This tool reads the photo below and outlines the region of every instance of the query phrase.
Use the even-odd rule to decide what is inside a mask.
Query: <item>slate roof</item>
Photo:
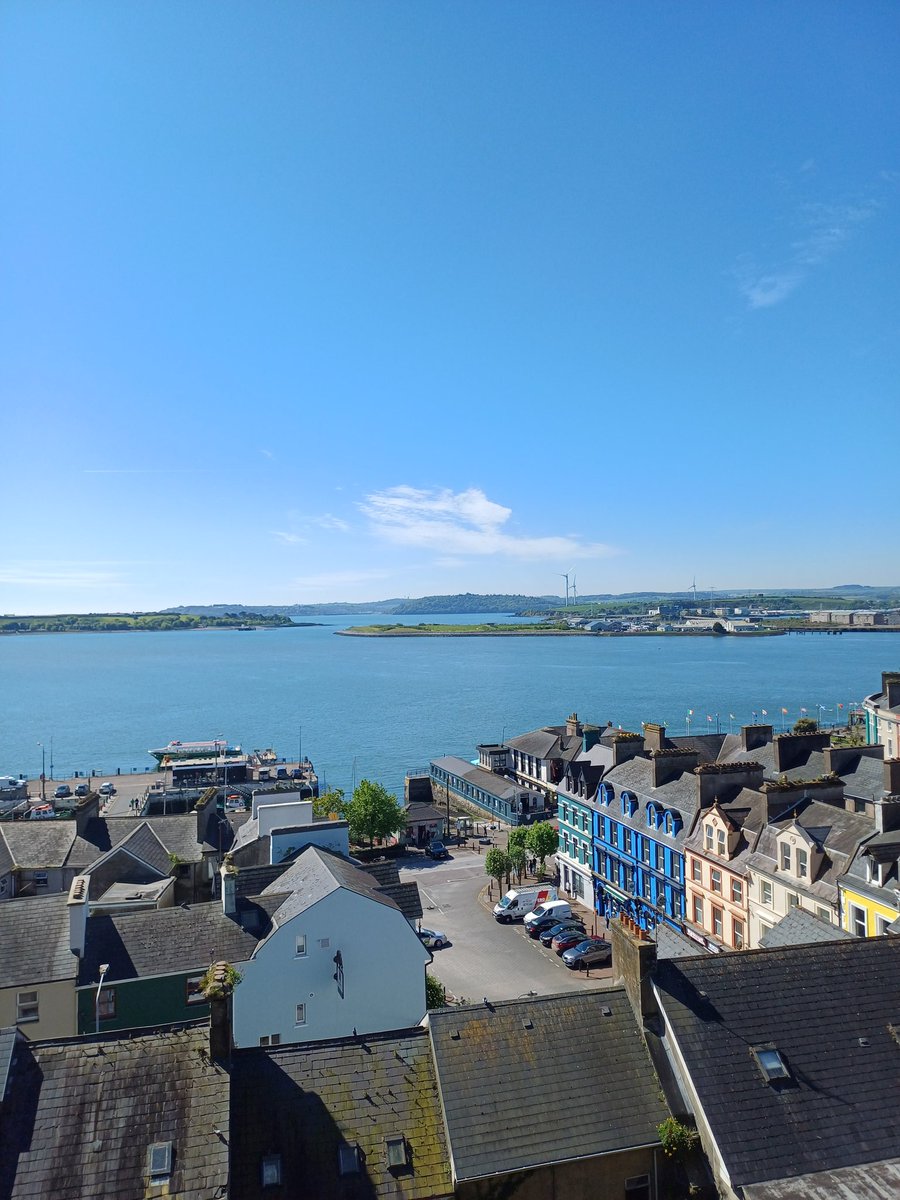
[[[4,902],[0,911],[0,987],[10,987],[36,983],[75,979],[79,959],[70,950],[69,919],[66,893],[12,899]]]
[[[259,941],[259,936],[245,931],[238,923],[223,913],[221,903],[213,902],[93,917],[88,920],[85,952],[79,975],[81,985],[97,981],[100,963],[110,964],[109,981],[170,974],[206,968],[213,962],[221,960],[237,963],[249,960]]]
[[[318,847],[310,846],[305,849],[279,879],[263,890],[263,896],[276,891],[290,893],[278,911],[276,921],[281,924],[307,909],[340,887],[377,902],[396,909],[397,905],[379,890],[376,880],[366,872],[340,856]]]
[[[900,976],[900,939],[878,937],[658,963],[654,982],[672,1034],[682,1056],[734,1187],[896,1158],[900,1123],[900,1046],[898,1042],[898,980]],[[766,1082],[749,1048],[770,1043],[777,1047],[791,1071],[791,1080],[775,1085]]]
[[[429,1014],[430,1029],[456,1180],[460,1182],[523,1170],[542,1164],[616,1152],[628,1148],[658,1144],[657,1125],[668,1116],[655,1074],[623,988],[440,1010]]]
[[[197,819],[194,813],[143,818],[139,824],[134,817],[94,817],[86,823],[83,837],[78,835],[76,822],[72,820],[3,822],[0,826],[0,840],[4,841],[15,864],[21,869],[44,869],[64,866],[82,872],[111,849],[136,836],[142,827],[152,832],[166,854],[166,874],[169,870],[168,853],[175,853],[182,862],[192,863],[201,861],[205,849],[197,841]],[[153,864],[162,860],[145,832],[135,844],[154,855]],[[221,828],[228,831],[222,847],[228,849],[231,837],[230,825],[224,821]],[[206,846],[207,852],[218,847]]]
[[[790,876],[791,889],[805,892],[834,904],[838,898],[837,881],[846,871],[859,844],[873,832],[874,825],[871,819],[820,801],[802,799],[791,804],[786,815],[768,823],[760,836],[756,847],[746,860],[750,868],[772,874],[776,871],[777,835],[793,825],[804,831],[823,849],[823,857],[812,879],[801,882]]]
[[[772,949],[778,947],[802,945],[824,942],[853,940],[853,935],[837,926],[822,920],[813,913],[797,906],[790,909],[786,915],[760,938],[759,944],[762,949]]]
[[[895,1200],[900,1193],[900,1158],[869,1164],[864,1166],[819,1172],[766,1183],[747,1185],[744,1189],[744,1200],[837,1200]]]
[[[683,934],[675,930],[662,920],[657,926],[653,935],[656,939],[658,959],[687,958],[712,953],[709,949]]]
[[[402,1196],[407,1200],[450,1198],[454,1194],[427,1031],[419,1028],[358,1039],[344,1039],[268,1050],[246,1049],[234,1054],[231,1126],[232,1167],[231,1194],[245,1200],[265,1200],[274,1190],[261,1188],[260,1163],[264,1155],[281,1154],[282,1188],[276,1193],[300,1200],[343,1200],[347,1197],[391,1198]],[[411,1168],[393,1173],[387,1168],[385,1140],[404,1136],[409,1144]],[[362,1175],[339,1177],[338,1149],[341,1143],[362,1148]]]
[[[195,1026],[152,1036],[40,1042],[17,1041],[8,1090],[7,1108],[0,1126],[0,1195],[6,1200],[82,1200],[86,1197],[128,1200],[150,1194],[147,1172],[148,1147],[155,1142],[172,1141],[174,1150],[170,1193],[188,1200],[204,1200],[228,1193],[228,1076],[208,1059],[208,1028]]]
[[[405,808],[405,818],[407,826],[420,823],[429,823],[444,820],[447,812],[441,812],[431,804],[421,801],[413,801]]]
[[[445,756],[431,761],[436,766],[468,782],[489,794],[498,798],[511,801],[523,793],[533,793],[543,795],[535,789],[531,789],[512,778],[501,776],[485,768],[472,764],[466,760],[455,756]]]
[[[728,870],[740,874],[745,873],[748,868],[749,856],[756,847],[767,820],[770,801],[768,794],[742,787],[737,794],[729,800],[719,801],[717,806],[720,813],[730,821],[739,831],[733,854],[727,861]],[[705,839],[702,821],[698,821],[691,833],[684,840],[684,847],[704,855]],[[727,775],[722,780],[727,781]]]

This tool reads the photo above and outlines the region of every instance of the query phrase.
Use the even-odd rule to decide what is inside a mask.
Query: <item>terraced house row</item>
[[[498,745],[479,746],[479,784],[484,795],[503,787],[543,793],[545,810],[557,812],[559,832],[557,863],[562,889],[608,918],[623,914],[649,932],[665,924],[715,952],[760,947],[787,915],[796,909],[835,931],[869,937],[888,931],[900,917],[900,760],[886,754],[883,744],[833,745],[830,732],[776,733],[770,724],[748,725],[735,733],[669,738],[664,726],[647,722],[640,733],[584,723],[573,713],[562,726],[549,726]],[[895,673],[887,672],[877,701],[882,714],[900,702]]]

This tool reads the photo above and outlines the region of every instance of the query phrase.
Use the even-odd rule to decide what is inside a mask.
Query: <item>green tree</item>
[[[723,636],[727,635],[727,630],[723,624],[719,621],[717,621],[712,625],[711,630],[712,634],[718,636]]]
[[[513,845],[509,851],[508,856],[512,870],[514,871],[520,885],[525,872],[527,853],[524,845]]]
[[[313,815],[318,820],[325,820],[332,812],[342,816],[345,806],[345,795],[342,789],[334,789],[313,799]]]
[[[445,1007],[447,1003],[446,990],[443,984],[434,976],[426,972],[425,980],[426,984],[426,999],[427,1009],[430,1010]]]
[[[502,848],[492,847],[485,856],[485,870],[487,874],[497,881],[501,891],[503,878],[509,874],[511,867],[509,855]]]
[[[511,854],[515,847],[521,847],[523,850],[527,848],[527,839],[528,829],[524,826],[516,826],[510,830],[508,837],[508,849]]]
[[[385,839],[405,828],[405,812],[394,794],[387,792],[383,785],[363,779],[355,789],[351,799],[343,805],[342,814],[348,822],[350,835],[355,843],[368,839],[370,847],[374,845],[374,839]]]
[[[539,860],[541,874],[543,874],[546,858],[557,850],[558,844],[558,836],[556,830],[550,822],[538,822],[528,828],[526,842],[526,846]]]
[[[818,724],[816,720],[809,717],[805,716],[800,718],[794,723],[793,730],[794,733],[805,733],[816,732],[818,729]]]

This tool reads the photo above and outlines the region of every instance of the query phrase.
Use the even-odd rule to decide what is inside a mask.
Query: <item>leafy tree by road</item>
[[[343,804],[342,814],[348,822],[351,840],[358,843],[368,838],[370,847],[374,845],[374,839],[385,839],[405,828],[405,812],[394,794],[387,792],[383,785],[363,779],[355,789],[350,800]]]
[[[524,846],[520,845],[515,845],[510,848],[508,855],[511,868],[516,874],[519,884],[521,884],[526,867],[527,852]]]
[[[524,826],[517,826],[509,830],[508,841],[508,849],[511,854],[515,847],[520,847],[526,850],[528,829]]]
[[[526,846],[539,860],[541,874],[543,874],[546,858],[557,850],[558,844],[558,836],[556,830],[550,822],[538,822],[528,828],[526,842]]]
[[[509,855],[502,849],[495,847],[489,850],[485,856],[485,870],[487,874],[497,881],[501,891],[503,878],[509,875],[512,868]]]

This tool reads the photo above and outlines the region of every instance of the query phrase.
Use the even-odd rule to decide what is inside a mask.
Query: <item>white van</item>
[[[569,902],[565,900],[553,899],[539,905],[525,916],[524,921],[526,929],[536,922],[546,917],[553,917],[561,921],[571,916],[571,908]]]
[[[556,900],[558,894],[556,888],[550,885],[535,885],[508,891],[493,908],[493,914],[499,923],[508,923],[522,919],[538,905],[549,901]]]

